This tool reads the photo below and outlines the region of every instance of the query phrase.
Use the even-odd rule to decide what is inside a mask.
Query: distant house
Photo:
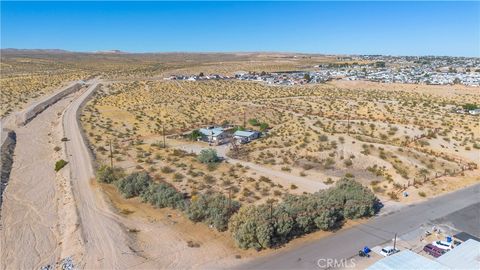
[[[225,143],[226,143],[228,135],[222,127],[211,127],[198,129],[201,134],[201,140],[209,143],[219,145]]]
[[[479,115],[480,113],[480,109],[473,109],[475,110],[471,110],[470,109],[469,114],[474,115]]]
[[[243,131],[237,130],[239,131],[235,131],[233,135],[236,140],[237,140],[241,143],[246,143],[259,138],[260,136],[260,132],[256,131]]]

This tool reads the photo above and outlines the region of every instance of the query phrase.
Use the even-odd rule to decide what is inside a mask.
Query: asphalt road
[[[383,244],[393,239],[395,234],[401,235],[416,229],[424,223],[441,218],[462,209],[480,202],[480,183],[471,187],[441,196],[422,203],[405,207],[398,211],[390,214],[375,217],[365,224],[360,224],[356,226],[292,250],[287,250],[273,255],[260,258],[237,267],[239,269],[320,269],[317,263],[319,259],[336,259],[337,261],[350,258],[357,254],[358,250],[365,246],[371,247]]]

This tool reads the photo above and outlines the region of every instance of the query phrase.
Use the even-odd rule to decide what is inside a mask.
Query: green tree
[[[203,149],[197,157],[198,160],[202,163],[214,163],[219,161],[219,158],[215,149]]]
[[[96,176],[97,181],[104,183],[111,183],[116,181],[124,177],[125,175],[123,169],[118,167],[111,167],[106,165],[102,165],[97,171]]]
[[[253,126],[259,126],[260,124],[260,123],[257,119],[253,118],[252,118],[248,120],[248,123]]]
[[[189,136],[191,140],[196,140],[202,136],[202,133],[197,129],[196,129],[192,131]]]
[[[269,125],[267,123],[263,122],[261,123],[260,124],[260,131],[264,132],[265,131],[268,129]]]
[[[119,190],[125,198],[129,198],[138,196],[147,191],[152,182],[149,175],[145,172],[135,172],[115,182],[115,184]]]

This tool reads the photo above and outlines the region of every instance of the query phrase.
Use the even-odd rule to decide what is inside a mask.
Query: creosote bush
[[[97,171],[96,175],[97,181],[104,183],[112,183],[124,177],[124,172],[122,168],[115,167],[111,167],[106,165],[102,165]]]
[[[197,158],[201,163],[214,163],[219,161],[219,159],[216,150],[212,149],[202,149],[200,153]]]

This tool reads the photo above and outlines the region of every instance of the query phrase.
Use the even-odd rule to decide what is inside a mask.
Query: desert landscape
[[[466,113],[461,109],[478,103],[480,94],[475,87],[460,85],[435,85],[388,83],[335,79],[324,82],[288,85],[270,85],[262,81],[245,81],[235,77],[238,70],[252,74],[290,71],[315,72],[319,65],[352,63],[340,57],[316,55],[268,54],[79,54],[64,52],[37,52],[5,51],[2,55],[2,127],[14,130],[17,135],[14,163],[3,199],[2,210],[2,248],[2,268],[34,268],[72,264],[81,268],[218,268],[236,267],[259,257],[271,256],[364,223],[379,212],[386,213],[479,183],[480,132],[478,115]],[[76,81],[82,87],[46,108],[21,128],[12,123],[42,100],[59,92]],[[18,243],[11,226],[30,226],[35,216],[49,217],[41,228],[30,227]],[[211,138],[199,131],[213,127],[222,128],[228,138],[223,143],[212,143]],[[245,143],[234,138],[238,131],[256,132],[260,136]],[[34,168],[21,166],[29,160],[48,156],[52,157]],[[36,256],[26,261],[15,256],[19,252],[35,252]],[[32,128],[43,134],[36,139],[29,138]],[[189,76],[198,78],[187,80],[169,79],[173,76]],[[42,194],[39,202],[24,204],[32,201],[36,194]],[[37,188],[25,193],[25,188],[34,184]],[[28,153],[32,147],[40,152]]]

